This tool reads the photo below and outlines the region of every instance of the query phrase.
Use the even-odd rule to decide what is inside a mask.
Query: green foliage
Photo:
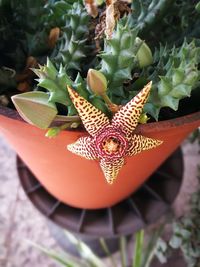
[[[48,12],[48,16],[46,18],[45,23],[47,26],[48,27],[54,28],[55,27],[61,27],[65,25],[65,16],[67,13],[72,7],[72,4],[68,2],[70,1],[64,0],[60,0],[62,1],[48,1],[46,5],[45,4],[45,8]]]
[[[124,267],[130,266],[135,267],[150,267],[153,259],[155,255],[159,237],[162,232],[162,227],[161,227],[153,233],[150,237],[146,245],[145,246],[144,239],[144,230],[141,230],[136,233],[135,240],[135,245],[134,254],[130,256],[132,261],[131,266],[128,261],[126,238],[125,236],[121,236],[119,240],[120,244],[120,248],[121,260],[116,262],[115,256],[111,254],[104,238],[100,238],[99,241],[103,251],[104,251],[110,261],[110,266],[115,267],[119,266]],[[78,239],[72,234],[69,232],[65,231],[66,238],[75,247],[81,258],[76,258],[66,253],[60,253],[53,251],[49,250],[34,243],[29,241],[31,245],[37,248],[42,252],[63,266],[68,267],[106,267],[104,260],[100,259],[85,243]]]
[[[199,28],[200,20],[200,14],[197,9],[198,5],[198,0],[192,0],[187,2],[187,5],[184,1],[174,0],[170,8],[168,13],[165,16],[162,22],[159,26],[158,24],[156,31],[155,29],[155,34],[159,34],[159,36],[160,42],[164,42],[170,44],[174,44],[174,43],[178,44],[182,43],[185,38],[199,38],[200,32],[200,26]]]
[[[136,27],[140,32],[140,34],[148,33],[149,30],[153,30],[151,29],[157,26],[155,25],[160,23],[159,22],[163,20],[163,18],[166,14],[169,8],[172,4],[175,1],[171,0],[149,0],[143,1],[139,0],[136,0],[132,1],[132,7],[133,11],[129,17],[129,25],[132,27]]]
[[[188,265],[186,266],[191,267],[199,267],[200,259],[200,227],[199,229],[200,221],[200,185],[200,176],[197,178],[199,179],[199,183],[197,192],[192,195],[190,204],[191,206],[190,212],[189,216],[188,214],[184,216],[173,224],[173,235],[170,241],[170,244],[173,249],[181,248],[182,251],[186,261]],[[199,169],[199,175],[200,173],[200,167]]]
[[[77,112],[70,98],[67,90],[67,86],[71,86],[82,96],[86,99],[90,101],[95,106],[104,112],[108,114],[108,110],[106,107],[104,102],[98,96],[94,96],[92,93],[87,90],[86,83],[82,78],[79,72],[76,78],[73,82],[67,74],[65,70],[61,64],[59,70],[57,70],[53,63],[47,58],[47,65],[42,66],[38,69],[32,69],[39,78],[37,80],[38,86],[43,88],[49,91],[49,102],[54,104],[59,103],[67,107],[67,116],[77,115]]]
[[[88,30],[89,16],[86,11],[82,4],[76,1],[68,10],[64,17],[65,19],[65,25],[62,29],[62,35],[56,46],[55,50],[52,55],[52,57],[55,57],[55,63],[62,63],[66,71],[67,70],[80,70],[81,64],[82,59],[86,57],[86,40],[88,34]]]
[[[187,2],[176,0],[145,0],[143,1],[139,0],[135,0],[131,2],[133,11],[129,18],[129,25],[132,27],[136,27],[139,31],[139,35],[153,45],[158,45],[160,42],[164,44],[167,42],[169,45],[178,44],[182,43],[185,37],[192,37],[199,38],[200,30],[199,26],[200,20],[200,14],[198,11],[198,0],[192,0]]]
[[[136,55],[142,43],[136,41],[137,34],[137,30],[133,29],[131,30],[126,22],[126,19],[121,21],[117,25],[116,31],[113,33],[113,37],[109,40],[105,40],[104,49],[100,55],[101,60],[100,64],[101,68],[100,71],[104,74],[108,81],[108,94],[113,101],[114,96],[120,97],[119,100],[125,98],[125,95],[123,87],[123,83],[128,80],[132,80],[132,72],[133,68],[137,66],[137,62]]]
[[[34,92],[28,92],[16,95],[12,97],[12,100],[17,110],[23,119],[29,123],[34,125],[42,129],[47,129],[57,115],[57,109],[55,105],[55,104],[49,102],[48,100],[49,98],[47,94],[43,92],[39,92],[32,91]]]
[[[142,254],[144,242],[144,231],[138,231],[140,232],[136,233],[135,242],[135,249],[133,261],[132,267],[137,267],[141,266],[142,258],[143,255]]]
[[[191,91],[196,88],[200,79],[200,74],[198,69],[198,65],[200,62],[200,48],[196,46],[194,41],[187,43],[186,40],[180,48],[173,47],[170,51],[167,47],[162,47],[154,53],[154,65],[148,68],[146,74],[144,71],[144,75],[146,75],[147,80],[153,80],[153,89],[148,102],[145,107],[145,111],[158,120],[160,109],[164,107],[168,107],[176,111],[178,110],[180,100],[191,95]]]
[[[56,69],[49,59],[48,58],[46,66],[42,66],[38,69],[33,69],[34,73],[40,78],[36,80],[38,81],[38,85],[39,86],[46,89],[50,92],[49,101],[50,102],[55,103],[59,103],[67,106],[69,103],[68,104],[69,98],[67,92],[67,85],[71,86],[72,82],[68,76],[65,72],[62,66],[61,65],[59,71]]]
[[[0,63],[2,65],[12,67],[18,70],[22,69],[24,65],[25,60],[28,55],[38,56],[48,51],[47,42],[47,33],[43,26],[43,22],[46,12],[44,8],[44,1],[40,0],[33,1],[29,0],[25,0],[21,1],[17,0],[12,0],[8,1],[4,0],[5,1],[1,1],[0,8],[0,34],[1,38],[0,51],[0,55],[2,52],[2,57]]]
[[[47,73],[39,78],[39,87],[46,88],[50,103],[63,104],[67,109],[68,115],[75,115],[76,111],[66,91],[66,86],[71,85],[84,97],[104,112],[109,114],[104,98],[89,91],[85,80],[89,68],[94,68],[101,71],[105,76],[108,82],[107,95],[114,104],[121,105],[127,103],[149,80],[153,80],[153,89],[144,111],[151,115],[151,119],[167,119],[169,113],[176,117],[186,113],[187,105],[181,105],[183,99],[192,96],[199,86],[200,40],[196,39],[200,36],[200,24],[199,1],[195,0],[187,2],[176,0],[136,0],[132,1],[132,12],[126,17],[121,18],[116,25],[112,38],[108,40],[100,41],[99,48],[104,43],[103,47],[97,56],[97,47],[95,46],[94,33],[97,20],[90,17],[87,13],[82,0],[51,0],[47,1],[39,0],[34,1],[28,0],[1,0],[0,5],[0,33],[1,37],[0,50],[0,79],[1,93],[17,87],[16,77],[23,71],[28,56],[36,57],[36,61],[43,65],[49,56],[54,65],[54,77]],[[49,33],[53,27],[58,27],[60,31],[59,39],[55,38],[55,48],[49,46]],[[5,67],[12,69],[17,74],[8,81],[8,72],[3,71]],[[191,97],[190,107],[195,106],[189,112],[198,110],[197,100]],[[37,75],[43,71],[47,66],[36,71]],[[105,5],[101,5],[98,9],[103,12]],[[33,81],[28,81],[28,83],[34,86]]]

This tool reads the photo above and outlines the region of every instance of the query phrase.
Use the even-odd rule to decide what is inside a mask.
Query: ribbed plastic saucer
[[[96,237],[115,237],[121,235],[127,235],[132,234],[147,224],[153,223],[169,210],[170,207],[178,193],[182,182],[183,174],[183,158],[181,150],[179,148],[174,154],[170,156],[160,168],[142,185],[140,189],[118,204],[108,208],[95,210],[78,209],[65,204],[61,202],[51,195],[45,189],[18,156],[17,161],[17,166],[20,180],[24,190],[28,197],[38,210],[45,216],[61,227],[78,234],[84,234]]]

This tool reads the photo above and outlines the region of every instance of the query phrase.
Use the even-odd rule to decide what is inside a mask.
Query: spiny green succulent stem
[[[108,82],[109,95],[112,100],[112,95],[120,96],[124,96],[123,83],[127,80],[132,80],[132,71],[134,67],[137,63],[136,55],[143,41],[139,42],[136,39],[137,34],[137,30],[133,29],[131,30],[127,24],[127,20],[123,18],[117,25],[117,27],[113,34],[112,39],[106,40],[104,46],[104,51],[99,55],[102,59],[101,63],[101,67],[100,71],[104,74]]]
[[[174,47],[170,50],[165,47],[161,47],[154,56],[158,58],[156,65],[154,62],[154,70],[153,74],[151,73],[148,79],[153,80],[153,88],[150,95],[148,102],[145,106],[144,110],[152,116],[158,121],[160,109],[164,107],[168,107],[174,110],[174,111],[178,110],[180,100],[191,95],[191,91],[197,88],[198,83],[200,80],[200,74],[198,69],[198,65],[200,61],[200,48],[196,46],[195,42],[193,41],[189,43],[185,41],[179,49]]]
[[[130,25],[137,28],[142,34],[146,33],[150,29],[160,20],[164,17],[168,10],[172,5],[174,1],[175,0],[156,0],[148,1],[134,0],[132,3],[132,8],[134,11],[130,17],[129,20]]]
[[[66,23],[64,27],[61,29],[62,33],[61,37],[58,41],[55,49],[52,54],[52,57],[57,64],[62,64],[66,70],[80,70],[81,66],[80,65],[82,61],[86,56],[86,41],[88,33],[88,27],[89,17],[84,7],[81,2],[76,1],[71,7],[68,11],[65,16]]]

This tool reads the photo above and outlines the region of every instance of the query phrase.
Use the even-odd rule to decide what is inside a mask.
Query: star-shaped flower
[[[78,155],[90,160],[99,160],[101,168],[108,183],[112,184],[125,162],[125,156],[132,156],[145,150],[154,148],[162,144],[162,141],[134,134],[133,132],[137,125],[144,105],[148,98],[152,83],[150,82],[129,102],[124,106],[115,114],[110,122],[107,116],[82,97],[75,91],[68,87],[69,94],[75,107],[77,110],[86,130],[89,134],[89,136],[80,138],[74,143],[67,146],[68,150]]]

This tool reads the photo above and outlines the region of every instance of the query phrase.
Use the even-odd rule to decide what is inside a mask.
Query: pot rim
[[[198,120],[200,126],[200,111],[198,111],[193,113],[179,117],[167,120],[154,122],[143,124],[139,124],[136,129],[135,132],[136,133],[146,132],[147,133],[165,131],[166,129],[179,127],[184,126],[187,124],[195,124]],[[17,120],[28,124],[27,122],[23,120],[16,110],[6,107],[0,105],[0,115],[2,115],[11,119]],[[76,131],[77,133],[77,130],[69,130],[72,131]]]

